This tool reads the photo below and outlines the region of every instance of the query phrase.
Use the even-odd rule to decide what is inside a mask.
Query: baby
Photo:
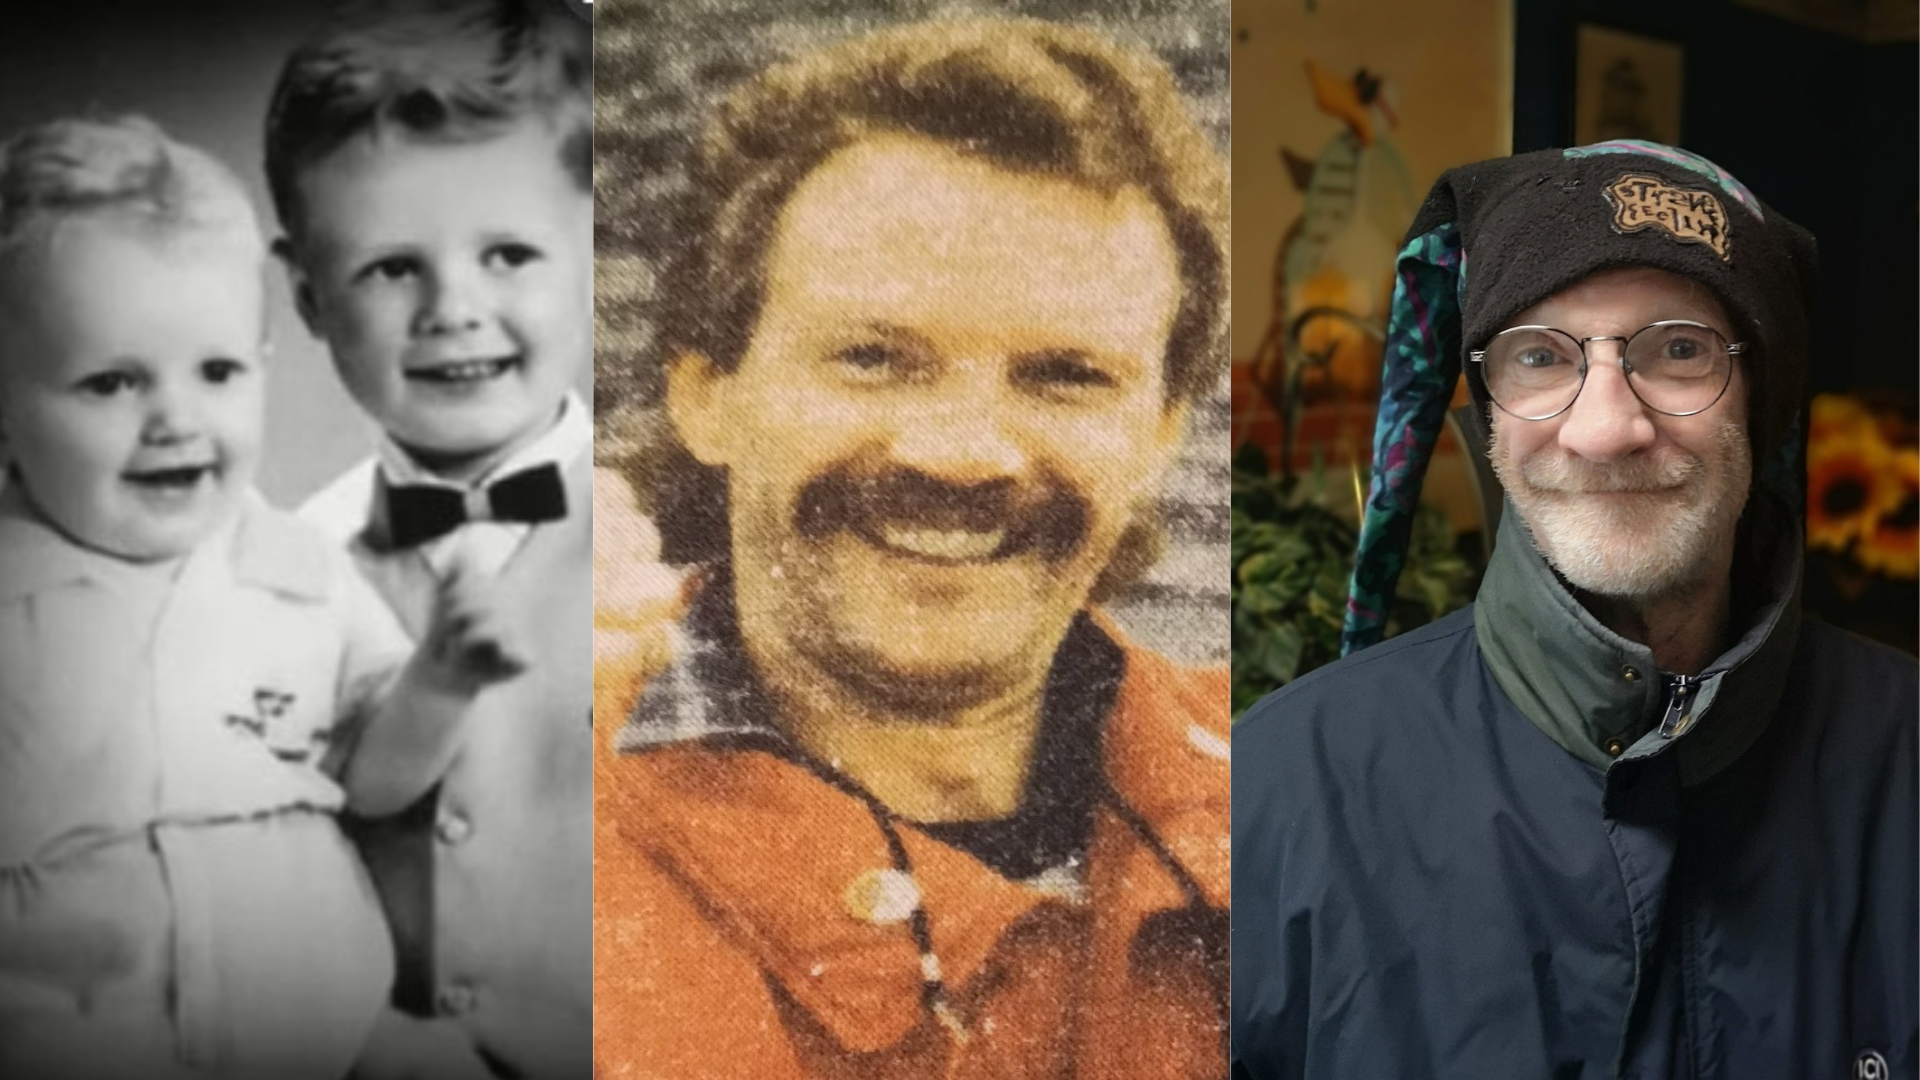
[[[140,119],[46,123],[0,146],[0,491],[0,1076],[342,1076],[368,1056],[419,1053],[417,1025],[384,1010],[394,976],[390,940],[370,878],[336,822],[342,808],[374,817],[414,802],[454,756],[468,703],[485,688],[519,672],[523,662],[482,589],[447,580],[418,650],[341,550],[252,491],[262,439],[266,357],[262,236],[244,189],[226,168]]]

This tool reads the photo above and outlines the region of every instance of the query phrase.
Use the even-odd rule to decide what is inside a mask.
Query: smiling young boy
[[[268,116],[267,173],[285,235],[279,246],[305,322],[327,342],[344,385],[383,431],[378,453],[314,498],[306,512],[342,540],[409,629],[421,628],[434,595],[450,577],[484,581],[534,644],[529,670],[477,699],[474,719],[442,785],[412,807],[358,829],[357,837],[382,892],[400,958],[395,1002],[410,1013],[456,1019],[496,1073],[528,1077],[586,1076],[590,1025],[591,768],[589,659],[591,417],[571,389],[587,368],[592,346],[590,63],[587,26],[559,5],[523,0],[358,6],[287,61]]]
[[[342,806],[372,812],[411,802],[438,777],[475,694],[519,666],[518,649],[471,587],[457,586],[437,599],[414,659],[389,610],[317,531],[266,505],[251,488],[263,441],[265,359],[264,244],[246,194],[229,170],[140,119],[49,122],[0,144],[0,487],[0,1076],[336,1078],[356,1066],[380,1076],[432,1056],[435,1031],[384,1009],[394,963],[372,884],[336,822]]]

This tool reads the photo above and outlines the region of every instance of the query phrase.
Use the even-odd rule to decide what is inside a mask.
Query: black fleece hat
[[[1805,394],[1809,315],[1818,283],[1817,252],[1813,236],[1764,204],[1725,170],[1690,152],[1636,139],[1541,151],[1454,168],[1443,174],[1425,199],[1398,257],[1374,450],[1375,467],[1349,599],[1344,647],[1349,652],[1378,640],[1408,542],[1420,488],[1467,350],[1480,348],[1522,311],[1599,271],[1619,267],[1652,267],[1677,273],[1704,285],[1728,311],[1736,338],[1751,346],[1742,356],[1749,394],[1749,434],[1757,470],[1793,443]],[[1489,397],[1476,370],[1467,376],[1482,423],[1488,422]]]
[[[1572,149],[1540,151],[1449,170],[1432,189],[1414,224],[1410,239],[1448,220],[1458,222],[1472,273],[1465,275],[1463,346],[1478,349],[1521,312],[1597,271],[1623,265],[1664,269],[1700,282],[1714,294],[1734,321],[1734,333],[1754,347],[1743,358],[1751,397],[1750,432],[1757,460],[1763,460],[1792,424],[1804,397],[1808,316],[1818,276],[1814,237],[1761,202],[1737,180],[1704,158],[1658,144],[1625,140]],[[1487,404],[1478,371],[1469,371],[1476,400]]]

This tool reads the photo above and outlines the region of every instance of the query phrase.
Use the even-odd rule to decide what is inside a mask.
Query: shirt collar
[[[738,740],[776,746],[784,752],[799,752],[769,717],[774,709],[738,641],[731,598],[732,580],[723,573],[702,586],[685,618],[672,629],[674,661],[664,672],[650,680],[626,726],[616,735],[616,750],[630,752],[661,745],[708,740]]]
[[[305,601],[323,601],[331,592],[339,563],[324,535],[293,515],[270,506],[257,492],[248,492],[232,532],[229,555],[237,580]]]
[[[579,395],[569,392],[562,401],[560,415],[545,433],[471,482],[457,483],[431,472],[422,466],[389,435],[381,435],[377,450],[380,470],[389,485],[428,485],[463,490],[481,487],[495,479],[545,464],[554,464],[565,473],[569,465],[591,449],[593,436],[591,419]]]
[[[0,603],[19,601],[66,585],[93,584],[114,587],[149,577],[153,572],[171,576],[168,570],[135,563],[83,547],[50,526],[30,505],[15,484],[0,484]],[[187,557],[188,561],[227,560],[238,580],[305,599],[324,598],[330,576],[324,542],[289,516],[273,510],[256,491],[243,494],[239,511]]]
[[[15,602],[56,588],[85,583],[107,583],[123,581],[140,574],[142,567],[80,546],[49,525],[29,504],[16,483],[0,480],[0,602]]]
[[[1741,625],[1734,644],[1702,669],[1690,724],[1667,737],[1657,730],[1669,691],[1648,647],[1617,635],[1586,610],[1539,553],[1524,522],[1509,501],[1502,515],[1497,543],[1473,610],[1480,650],[1497,684],[1528,719],[1573,755],[1604,770],[1621,761],[1677,751],[1682,782],[1693,785],[1710,777],[1744,754],[1769,723],[1784,686],[1797,635],[1802,557],[1790,512],[1756,488],[1741,524],[1735,563],[1735,617]]]

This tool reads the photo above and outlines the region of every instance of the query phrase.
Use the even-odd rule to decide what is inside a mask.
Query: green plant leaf
[[[1230,541],[1234,570],[1231,585],[1232,701],[1236,716],[1272,690],[1338,657],[1357,531],[1353,522],[1327,506],[1326,471],[1317,448],[1311,448],[1315,467],[1308,479],[1268,476],[1266,455],[1250,456],[1243,447],[1233,472]],[[1423,505],[1416,514],[1411,540],[1388,619],[1389,636],[1431,621],[1468,603],[1477,582],[1443,513]]]

